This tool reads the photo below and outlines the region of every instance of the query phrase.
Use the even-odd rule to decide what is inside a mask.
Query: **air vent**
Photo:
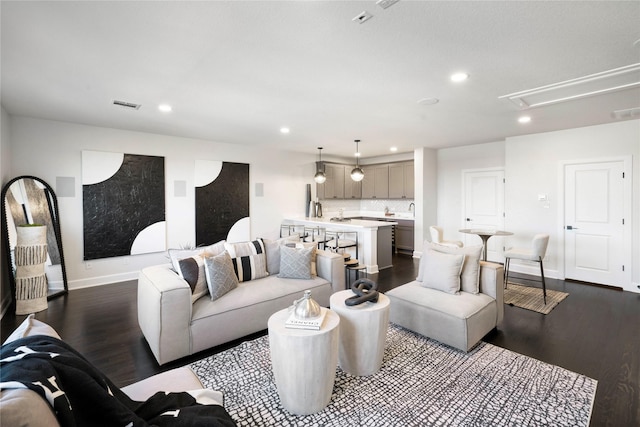
[[[386,9],[398,2],[400,0],[379,0],[375,3],[379,6],[384,9]]]
[[[367,21],[373,17],[374,16],[370,13],[366,11],[364,11],[352,19],[352,21],[357,22],[361,24]]]
[[[115,100],[114,99],[113,104],[118,106],[136,110],[140,109],[141,105],[142,104],[138,104],[124,101],[117,100]]]
[[[616,119],[629,119],[638,116],[640,116],[640,107],[635,107],[633,108],[618,110],[612,112],[612,116]]]

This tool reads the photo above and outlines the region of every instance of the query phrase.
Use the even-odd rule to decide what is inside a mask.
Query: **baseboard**
[[[88,278],[77,280],[68,281],[68,286],[69,290],[72,290],[92,287],[99,286],[116,283],[133,280],[137,280],[138,276],[138,271],[134,271],[130,272],[108,275]]]
[[[514,260],[511,260],[509,268],[509,273],[518,273],[530,275],[535,276],[540,276],[540,268],[538,262],[534,265],[530,266],[523,264],[515,263]],[[558,279],[559,277],[558,271],[551,269],[549,270],[545,268],[544,271],[545,278],[549,278]]]

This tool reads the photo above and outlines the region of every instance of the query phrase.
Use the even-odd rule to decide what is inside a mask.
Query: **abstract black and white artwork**
[[[84,260],[88,260],[165,251],[166,247],[165,194],[164,157],[93,151],[82,151]]]
[[[197,160],[195,166],[195,205],[196,227],[196,246],[207,245],[223,240],[234,242],[250,240],[249,199],[249,164],[218,161]]]

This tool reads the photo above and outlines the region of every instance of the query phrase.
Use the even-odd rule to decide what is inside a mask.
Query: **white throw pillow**
[[[423,275],[422,286],[429,288],[438,290],[452,294],[457,294],[460,289],[460,276],[464,262],[465,256],[461,254],[448,254],[429,249],[423,253],[421,261],[423,265]]]
[[[480,263],[483,247],[482,245],[459,247],[446,246],[435,243],[431,243],[430,248],[439,252],[451,254],[463,254],[465,257],[461,275],[461,291],[468,292],[474,294],[479,294]]]

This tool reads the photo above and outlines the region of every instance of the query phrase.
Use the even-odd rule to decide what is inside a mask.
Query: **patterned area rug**
[[[338,368],[331,403],[319,413],[305,416],[292,415],[281,407],[271,369],[268,335],[191,364],[192,368],[206,387],[224,392],[224,406],[239,426],[517,426],[588,426],[597,385],[597,381],[576,373],[482,342],[469,353],[464,353],[390,323],[382,369],[377,374],[367,377],[358,377],[347,374]]]
[[[504,291],[504,303],[544,314],[548,314],[563,300],[569,295],[568,293],[546,289],[547,294],[546,305],[544,302],[542,288],[525,286],[509,282],[507,287]]]

